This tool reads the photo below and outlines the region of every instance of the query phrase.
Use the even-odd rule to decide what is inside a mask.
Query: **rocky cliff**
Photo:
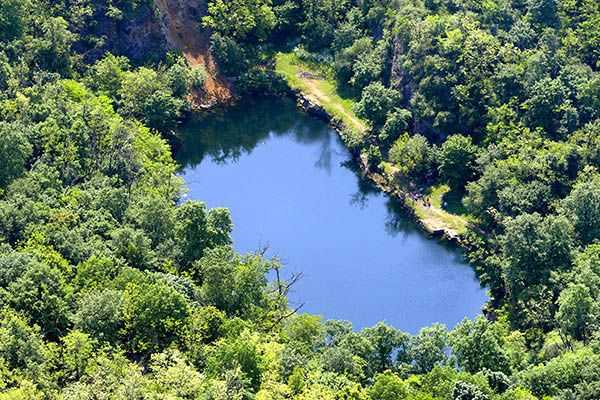
[[[206,71],[206,79],[203,89],[192,94],[194,106],[200,108],[208,108],[217,104],[229,103],[233,97],[232,85],[220,74],[218,67],[210,51],[210,32],[201,27],[201,17],[207,13],[207,5],[205,0],[155,0],[155,4],[159,17],[159,22],[163,33],[169,47],[181,51],[191,66],[202,65]]]

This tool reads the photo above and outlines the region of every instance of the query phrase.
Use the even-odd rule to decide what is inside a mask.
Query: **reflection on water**
[[[210,114],[200,114],[187,123],[181,133],[184,143],[177,155],[177,159],[182,169],[187,170],[196,168],[208,157],[211,163],[219,165],[236,164],[242,156],[249,156],[255,148],[272,137],[288,137],[298,144],[316,146],[314,166],[330,175],[332,170],[334,158],[342,161],[338,163],[337,168],[346,168],[356,175],[356,192],[351,195],[349,201],[351,205],[365,209],[371,197],[379,195],[380,191],[367,179],[362,178],[347,152],[329,126],[320,121],[299,113],[293,103],[287,99],[262,99],[251,103]],[[396,200],[388,198],[386,202],[387,217],[385,227],[389,234],[395,235],[400,232],[414,232],[416,227]]]
[[[266,99],[254,102],[250,106],[246,104],[210,114],[200,114],[187,123],[182,132],[185,139],[185,145],[178,151],[177,158],[182,166],[188,168],[201,164],[205,157],[210,157],[212,162],[220,164],[235,163],[243,155],[249,155],[259,144],[271,137],[291,136],[296,143],[303,144],[316,144],[319,148],[319,156],[315,162],[315,166],[331,172],[332,152],[332,142],[335,138],[330,135],[328,126],[319,121],[308,118],[298,119],[294,104],[288,100],[281,100],[275,101]]]
[[[291,297],[292,302],[306,304],[305,310],[330,318],[350,320],[359,328],[384,320],[402,329],[413,332],[434,322],[442,322],[452,326],[464,317],[477,315],[485,299],[484,292],[457,250],[426,238],[403,212],[399,204],[383,194],[353,170],[349,155],[334,132],[325,124],[298,112],[292,102],[279,99],[267,99],[239,105],[227,111],[191,120],[181,131],[182,145],[177,155],[184,178],[190,189],[190,197],[206,201],[210,207],[230,207],[235,225],[233,236],[236,250],[250,253],[268,244],[271,253],[286,262],[288,270],[305,273]]]

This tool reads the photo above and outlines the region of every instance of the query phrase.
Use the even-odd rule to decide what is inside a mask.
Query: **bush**
[[[358,115],[370,121],[375,126],[380,126],[384,124],[387,116],[398,104],[401,99],[401,94],[397,91],[393,89],[387,88],[380,82],[376,82],[369,85],[363,90],[360,102],[356,106],[355,110]]]
[[[248,67],[248,62],[246,52],[243,46],[231,38],[223,36],[218,33],[214,33],[211,37],[211,50],[215,57],[223,73],[228,76],[235,76]]]
[[[412,113],[408,110],[398,108],[388,114],[385,123],[380,132],[378,138],[385,147],[390,146],[403,132],[407,132],[409,127],[409,122],[412,117]]]
[[[438,157],[440,177],[446,181],[452,189],[463,190],[467,182],[473,179],[475,172],[475,163],[477,155],[477,148],[472,142],[471,138],[461,135],[451,135],[442,145]]]
[[[401,173],[406,176],[417,179],[424,179],[432,173],[434,162],[434,153],[433,149],[429,144],[426,138],[420,135],[410,136],[405,132],[393,145],[389,153],[390,160],[399,168]]]

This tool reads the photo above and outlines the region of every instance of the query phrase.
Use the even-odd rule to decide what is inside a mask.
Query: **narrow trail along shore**
[[[206,76],[203,88],[192,93],[192,103],[195,108],[209,108],[217,104],[227,104],[233,100],[233,89],[231,84],[221,75],[216,62],[210,51],[210,32],[200,27],[200,20],[206,12],[206,2],[202,0],[155,0],[155,5],[160,14],[161,26],[166,37],[167,42],[170,47],[180,50],[191,66],[203,66],[206,71]]]
[[[368,130],[368,125],[353,112],[353,101],[340,97],[334,82],[322,76],[307,64],[300,61],[292,53],[285,54],[281,53],[277,56],[276,69],[287,80],[288,84],[305,103],[305,110],[327,115],[329,119],[337,120],[336,128],[339,132],[341,126],[362,134]],[[378,188],[403,202],[415,215],[416,220],[420,223],[424,230],[433,235],[451,241],[460,241],[470,221],[463,216],[450,213],[442,207],[444,194],[448,190],[439,190],[440,188],[427,188],[426,193],[414,192],[395,178],[398,174],[397,169],[391,165],[387,166],[388,173],[371,172],[367,161],[358,156],[362,171],[372,180]],[[422,199],[428,198],[427,205]],[[421,195],[421,199],[417,198],[416,194]]]

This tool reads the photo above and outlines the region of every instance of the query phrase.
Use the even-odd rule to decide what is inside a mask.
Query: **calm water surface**
[[[477,315],[486,299],[485,291],[480,287],[472,269],[463,260],[459,251],[428,238],[402,214],[395,202],[360,179],[349,164],[350,157],[335,133],[327,125],[296,110],[292,102],[280,99],[266,99],[240,105],[221,114],[190,121],[181,132],[183,144],[177,155],[191,198],[205,201],[209,207],[225,207],[230,208],[235,226],[233,236],[235,248],[241,252],[253,252],[268,245],[269,255],[276,256],[284,262],[288,272],[302,272],[304,276],[290,295],[292,305],[304,304],[303,311],[322,315],[326,318],[349,320],[359,329],[383,320],[400,329],[413,333],[437,321],[452,326],[464,318]]]

